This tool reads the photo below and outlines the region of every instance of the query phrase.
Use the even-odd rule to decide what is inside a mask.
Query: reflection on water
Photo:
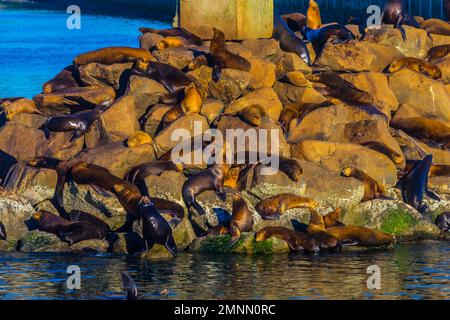
[[[0,299],[123,299],[120,272],[126,270],[135,278],[140,292],[147,299],[159,299],[157,292],[167,287],[170,291],[169,299],[450,299],[450,260],[448,242],[427,242],[415,244],[399,245],[394,249],[354,251],[316,256],[292,255],[279,255],[260,257],[248,257],[233,255],[201,255],[181,254],[175,261],[146,264],[132,258],[121,257],[48,254],[0,254]],[[80,266],[82,274],[81,290],[66,290],[66,268],[72,264]],[[367,275],[366,270],[369,265],[378,265],[381,269],[381,290],[368,290],[366,286]]]

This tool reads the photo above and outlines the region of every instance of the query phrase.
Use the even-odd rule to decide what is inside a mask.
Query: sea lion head
[[[134,69],[137,71],[144,72],[148,69],[150,62],[149,60],[141,58],[137,58],[139,59],[136,59],[133,65],[133,69]]]
[[[257,105],[251,105],[240,111],[239,114],[242,120],[248,124],[254,127],[258,127],[261,123],[261,119],[264,114],[264,112],[261,106],[256,104]]]
[[[344,168],[341,172],[341,176],[346,177],[351,177],[353,174],[355,170],[355,168],[350,166],[348,166]]]
[[[51,83],[45,83],[43,87],[43,93],[47,94],[48,93],[52,93],[53,91],[53,87]]]
[[[267,234],[265,229],[263,229],[259,231],[255,234],[255,242],[259,242],[264,241],[267,239]]]
[[[167,49],[169,46],[168,42],[165,40],[167,39],[163,39],[159,41],[155,46],[156,49],[159,50]]]
[[[213,40],[215,40],[220,43],[225,42],[225,34],[220,30],[214,27],[213,30]]]
[[[132,149],[144,144],[152,144],[153,142],[152,138],[146,133],[141,131],[137,131],[139,132],[136,132],[131,136],[127,139],[127,147],[131,149]]]
[[[125,190],[125,189],[124,185],[120,184],[114,184],[112,188],[115,191],[113,192],[119,193]]]
[[[398,155],[394,155],[393,154],[392,159],[394,163],[394,164],[399,165],[403,164],[404,160],[402,156]]]

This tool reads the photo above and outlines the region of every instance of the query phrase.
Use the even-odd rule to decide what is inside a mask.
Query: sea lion
[[[280,117],[278,122],[279,122],[286,135],[289,133],[290,125],[291,121],[299,117],[299,106],[295,103],[290,103],[284,107],[281,112]]]
[[[441,233],[441,237],[445,238],[445,232],[449,232],[450,230],[450,212],[446,212],[441,214],[435,219],[435,225],[440,229]]]
[[[298,251],[303,250],[309,252],[314,252],[316,253],[320,251],[319,244],[317,240],[311,237],[306,233],[297,231],[283,227],[275,226],[277,227],[266,227],[262,229],[255,234],[255,242],[259,242],[264,241],[272,237],[275,237],[284,241],[289,245],[290,249],[294,251]]]
[[[332,250],[340,245],[339,240],[335,237],[329,234],[326,230],[325,223],[323,217],[314,209],[310,209],[310,220],[308,226],[308,234],[315,239],[318,243],[321,250]]]
[[[336,238],[342,243],[348,243],[354,245],[369,247],[376,246],[389,245],[395,243],[395,236],[393,235],[359,226],[342,226],[340,227],[334,227],[326,229],[326,232]]]
[[[268,198],[258,203],[255,208],[262,218],[266,220],[278,220],[283,213],[288,210],[296,208],[308,208],[313,209],[317,208],[318,204],[314,199],[302,197],[292,194],[288,194],[279,194]]]
[[[226,47],[225,38],[225,34],[221,31],[216,28],[213,28],[213,36],[210,47],[210,53],[214,62],[213,74],[213,78],[216,82],[221,79],[222,68],[228,68],[235,69],[249,72],[251,68],[250,62],[246,59],[236,54],[231,53]]]
[[[401,167],[405,161],[404,156],[397,151],[387,145],[377,141],[371,141],[369,142],[357,143],[366,147],[376,151],[385,155],[392,160],[393,163]],[[371,120],[366,121],[361,121],[358,125],[364,125],[368,124],[368,127],[364,128],[365,132],[369,127],[370,129]],[[346,130],[351,128],[352,132],[351,135],[359,134],[358,130],[355,132],[353,125],[349,125],[351,126],[346,126]],[[359,128],[363,129],[362,127]]]
[[[396,129],[400,129],[407,133],[407,134],[417,138],[426,143],[434,147],[439,147],[445,150],[450,150],[450,127],[447,126],[438,121],[422,117],[414,117],[412,118],[394,118],[391,122],[391,126]]]
[[[170,109],[163,115],[162,119],[155,132],[155,136],[156,136],[163,130],[171,125],[171,124],[182,116],[183,116],[183,111],[180,107],[176,106]]]
[[[70,143],[74,141],[86,133],[86,132],[97,118],[102,114],[110,107],[111,101],[106,101],[98,106],[93,109],[93,110],[77,114],[51,117],[44,123],[38,128],[43,130],[45,135],[47,139],[49,139],[51,131],[56,132],[62,132],[73,131],[73,134],[70,140]]]
[[[168,171],[175,171],[179,172],[183,170],[183,164],[176,164],[171,161],[152,161],[137,166],[131,169],[125,176],[124,180],[134,183],[138,183],[144,181],[148,177],[152,175],[158,176],[162,174],[163,172]]]
[[[341,176],[346,177],[352,177],[360,181],[364,184],[364,195],[362,200],[363,202],[368,201],[382,197],[386,196],[386,188],[371,177],[361,170],[355,167],[347,166],[341,172]]]
[[[445,176],[450,176],[450,165],[442,164],[433,164],[430,169],[428,177],[430,178],[434,177]],[[421,161],[419,160],[407,160],[405,169],[403,171],[407,173],[408,173]]]
[[[303,170],[297,160],[284,157],[280,157],[279,160],[279,170],[285,174],[291,180],[295,182],[299,182],[300,181],[303,174]]]
[[[136,284],[133,278],[126,272],[121,272],[121,273],[123,288],[126,292],[126,299],[129,300],[138,300],[138,292]]]
[[[448,22],[438,19],[433,18],[425,20],[421,23],[420,24],[420,28],[421,28],[426,31],[427,31],[428,34],[434,34],[446,36],[450,36],[450,25]]]
[[[90,223],[94,225],[97,229],[99,233],[99,239],[105,239],[109,232],[110,232],[110,228],[108,224],[99,218],[91,214],[82,211],[76,210],[71,210],[73,211],[69,212],[68,216],[71,222],[78,222],[85,221]]]
[[[441,45],[433,47],[428,51],[427,56],[427,61],[430,63],[435,63],[446,57],[450,52],[450,44],[443,44],[445,45]]]
[[[320,8],[317,2],[313,0],[309,0],[309,6],[307,12],[307,21],[306,26],[311,29],[318,29],[320,28],[322,24],[320,12]]]
[[[252,232],[254,223],[252,212],[250,211],[246,202],[238,192],[233,196],[232,217],[230,223],[229,230],[231,237],[231,245],[235,244],[240,238],[241,232]]]
[[[189,41],[198,46],[201,46],[203,43],[202,39],[184,29],[180,28],[159,29],[145,28],[144,27],[139,29],[139,30],[142,34],[151,33],[158,34],[165,37],[180,37],[185,39]]]
[[[133,133],[127,140],[127,147],[131,149],[132,149],[144,144],[153,144],[153,140],[152,139],[147,133],[140,131]]]
[[[215,164],[205,170],[197,174],[192,176],[186,180],[182,188],[182,194],[185,205],[189,211],[193,206],[199,215],[205,215],[205,211],[196,200],[196,196],[207,190],[213,190],[222,201],[226,201],[226,194],[224,188],[224,180],[230,169],[228,165],[224,164]]]
[[[142,49],[127,47],[108,47],[85,53],[80,55],[75,58],[73,63],[76,65],[85,65],[91,63],[97,63],[102,64],[109,65],[117,63],[123,63],[132,62],[138,59],[142,59],[146,61],[154,60],[153,56],[149,51]]]
[[[191,84],[184,89],[184,98],[181,103],[180,106],[184,114],[196,113],[200,113],[201,109],[203,105],[203,100],[202,96],[194,83]]]
[[[240,110],[237,114],[240,119],[247,124],[253,127],[258,127],[260,126],[262,117],[265,115],[265,112],[261,105],[255,104],[256,105],[251,105]]]
[[[303,32],[305,39],[311,42],[316,55],[315,61],[318,61],[321,55],[326,44],[331,37],[334,37],[333,44],[345,43],[351,40],[356,39],[355,35],[348,29],[346,27],[339,24],[330,24],[332,25],[327,25],[318,29],[313,29],[308,27],[304,27]]]
[[[172,232],[172,230],[168,222],[163,218],[158,210],[148,197],[142,197],[139,203],[140,210],[142,218],[143,230],[143,237],[146,242],[148,249],[152,248],[154,244],[159,244],[163,246],[176,258],[177,252],[177,248]]]
[[[170,48],[176,48],[185,47],[189,45],[189,43],[186,39],[179,37],[166,37],[158,42],[155,46],[157,50],[162,50]]]
[[[37,107],[34,101],[29,99],[23,98],[19,98],[21,99],[16,99],[12,101],[6,101],[1,104],[1,106],[5,113],[7,121],[8,120],[12,120],[12,119],[15,115],[23,113],[28,114],[33,114],[44,115]]]
[[[334,227],[343,226],[345,226],[346,225],[339,221],[339,217],[342,210],[341,208],[338,208],[333,211],[329,213],[323,217],[324,223],[324,225],[326,229]]]
[[[30,231],[38,229],[40,231],[53,234],[57,236],[62,241],[72,245],[82,241],[96,239],[103,239],[101,233],[94,224],[86,221],[76,222],[71,222],[48,211],[41,210],[32,215],[31,219],[25,222]]]
[[[7,235],[6,230],[2,222],[0,222],[0,240],[7,240]]]
[[[423,198],[425,194],[431,198],[436,200],[440,200],[438,196],[428,190],[428,178],[429,172],[433,162],[433,155],[428,155],[421,161],[404,177],[400,180],[398,184],[401,188],[403,201],[411,206],[420,212],[424,212],[426,209],[426,205],[422,205]]]
[[[74,72],[77,72],[77,69],[72,65],[65,68],[52,79],[46,82],[43,86],[43,93],[51,93],[60,91],[69,88],[76,87],[80,86],[74,76]]]
[[[406,57],[397,60],[391,63],[388,70],[391,73],[397,72],[403,68],[406,68],[429,76],[434,79],[438,79],[442,78],[442,73],[439,67],[433,64],[429,63],[424,60],[411,57]]]
[[[192,71],[197,69],[203,66],[213,66],[214,64],[212,60],[212,58],[210,54],[203,54],[196,56],[189,64],[188,63],[187,70]]]
[[[273,33],[271,37],[279,41],[281,49],[286,52],[291,52],[297,54],[303,61],[309,65],[312,65],[310,55],[305,43],[289,28],[284,20],[279,16],[274,16],[274,28]]]
[[[414,17],[408,14],[408,3],[403,0],[387,0],[384,9],[381,19],[383,24],[393,24],[395,28],[399,29],[404,40],[406,40],[406,33],[402,25],[407,25],[412,26],[416,28],[421,28],[417,22]]]
[[[236,190],[238,190],[239,184],[238,185],[240,175],[241,175],[242,170],[241,166],[237,166],[230,168],[230,169],[224,180],[224,187],[227,187]]]
[[[297,32],[301,31],[306,24],[307,19],[306,15],[296,12],[293,13],[285,14],[280,17],[285,21],[288,26],[293,32]]]
[[[15,164],[18,162],[16,158],[5,152],[1,150],[0,151],[0,186],[2,186],[6,185],[10,173]]]

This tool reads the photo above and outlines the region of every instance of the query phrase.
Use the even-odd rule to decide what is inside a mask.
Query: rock
[[[206,213],[205,218],[212,227],[216,226],[230,219],[232,212],[232,198],[227,192],[227,198],[225,202],[224,202],[219,199],[214,191],[205,191],[196,197],[197,202],[204,208]]]
[[[32,114],[20,113],[22,114],[17,114],[8,122],[11,124],[16,124],[21,125],[32,128],[37,129],[45,122],[48,118],[44,116],[36,114]]]
[[[144,125],[145,129],[144,131],[148,134],[153,138],[154,138],[156,132],[166,112],[170,110],[173,106],[162,104],[157,104],[150,108],[150,109],[146,115],[147,119]]]
[[[250,73],[254,76],[254,81],[249,85],[253,89],[257,89],[263,87],[272,87],[276,80],[276,68],[275,63],[258,58],[253,57],[250,59],[251,67]]]
[[[442,73],[442,79],[445,85],[446,84],[450,84],[450,56],[447,56],[436,64],[440,69]]]
[[[273,88],[283,105],[287,105],[291,103],[295,103],[297,105],[302,109],[312,108],[315,106],[319,106],[326,103],[328,99],[312,87],[310,86],[300,87],[288,83],[276,82]]]
[[[30,203],[20,196],[9,194],[2,190],[0,194],[0,221],[4,224],[9,242],[14,245],[16,241],[24,237],[28,232],[28,230],[24,222],[30,219],[35,212],[35,211]]]
[[[430,48],[441,45],[449,44],[450,42],[450,36],[446,36],[442,35],[432,34],[432,44],[430,47]]]
[[[293,53],[283,52],[273,58],[273,61],[276,65],[276,75],[277,79],[284,78],[288,72],[299,71],[305,74],[311,74],[312,70],[299,56]]]
[[[160,101],[160,97],[168,93],[164,86],[158,82],[154,80],[144,77],[133,75],[130,79],[127,91],[127,95],[134,97],[134,102],[136,109],[136,114],[138,118],[145,114],[149,106],[155,105]]]
[[[56,171],[48,169],[39,169],[26,166],[24,163],[17,163],[12,169],[9,177],[4,186],[5,190],[9,193],[17,195],[22,197],[33,205],[34,205],[53,198],[56,186],[57,178]]]
[[[235,114],[249,106],[254,105],[260,105],[265,112],[265,116],[270,118],[276,121],[278,121],[283,106],[278,98],[277,94],[272,88],[266,87],[262,87],[248,94],[237,100],[230,103],[225,109],[224,114],[229,115]]]
[[[264,59],[268,60],[278,55],[281,51],[278,40],[273,39],[247,39],[242,42],[242,45],[250,50],[253,56]]]
[[[110,246],[108,252],[115,254],[129,254],[131,255],[146,250],[146,245],[144,240],[138,233],[134,232],[130,232],[126,233],[117,233],[112,235],[110,241]]]
[[[155,137],[154,141],[155,147],[155,151],[158,158],[178,144],[180,142],[202,134],[205,131],[209,129],[208,123],[205,117],[195,113],[192,113],[181,117],[175,121],[168,127],[162,131]],[[175,130],[176,131],[181,134],[191,135],[186,137],[174,135]],[[183,132],[180,131],[182,127]]]
[[[361,203],[353,212],[349,212],[342,216],[342,222],[348,225],[364,226],[372,229],[376,229],[396,236],[397,240],[401,240],[434,239],[439,233],[438,228],[432,223],[426,219],[411,207],[400,201],[392,200],[382,200],[378,199]]]
[[[212,97],[224,101],[226,104],[236,99],[245,93],[250,84],[255,84],[255,78],[251,73],[244,71],[233,69],[224,69],[220,80],[216,82],[212,80],[208,80],[208,84],[209,92]]]
[[[140,36],[139,35],[140,48],[144,49],[149,50],[153,49],[160,40],[164,39],[164,36],[159,35],[154,33],[145,33],[144,35]]]
[[[140,130],[139,122],[137,121],[138,115],[136,106],[134,102],[134,97],[127,95],[117,100],[108,110],[104,112],[90,129],[86,135],[86,146],[89,148],[94,148],[101,145],[124,140],[131,136],[134,133]]]
[[[399,110],[395,114],[392,120],[394,122],[399,119],[405,119],[418,117],[425,118],[441,122],[445,125],[450,126],[450,121],[440,117],[439,112],[437,115],[433,108],[428,109],[422,108],[412,104],[406,103],[400,105]]]
[[[162,261],[168,260],[172,260],[176,258],[163,246],[158,244],[155,244],[150,250],[145,252],[141,253],[140,258],[142,260],[149,261],[147,262],[159,261],[164,260]]]
[[[92,63],[85,65],[79,66],[78,69],[79,78],[83,85],[86,86],[101,87],[108,86],[112,87],[116,90],[118,90],[120,86],[121,82],[121,78],[125,71],[131,70],[132,65],[131,61],[130,63],[122,63],[109,65],[105,65],[97,63]]]
[[[435,177],[429,178],[428,184],[428,188],[434,190],[439,194],[450,194],[450,177],[448,176],[442,176],[438,177]]]
[[[86,102],[87,102],[93,105],[97,105],[105,101],[114,100],[116,95],[114,89],[111,87],[83,87],[71,88],[56,92],[45,94],[40,94],[34,97],[33,99],[40,111],[50,116],[54,116],[74,113],[80,111],[86,110]]]
[[[210,125],[211,125],[216,118],[220,115],[221,115],[224,109],[224,103],[220,100],[208,98],[204,100],[202,108],[200,114],[204,116],[207,120]]]
[[[445,121],[450,121],[450,110],[448,107],[450,104],[450,96],[442,82],[437,80],[434,80],[422,74],[404,68],[401,70],[390,75],[389,80],[389,84],[396,96],[400,104],[409,104],[413,105],[421,112],[431,114],[435,117]]]
[[[145,183],[150,194],[154,197],[161,198],[183,204],[183,200],[181,192],[183,185],[186,180],[186,178],[182,172],[170,171],[165,171],[159,176],[150,176],[145,179]]]
[[[159,62],[168,64],[180,70],[184,68],[194,59],[194,55],[193,51],[185,48],[170,48],[162,50],[156,50],[151,53],[157,58]]]
[[[401,33],[398,29],[394,29],[392,25],[381,25],[380,29],[373,29],[369,31],[365,38],[367,40],[373,41],[379,44],[387,45],[396,48],[403,54],[408,57],[425,58],[429,49],[431,46],[431,40],[427,35],[426,31],[405,25],[403,26],[406,33],[406,42],[402,37]]]
[[[317,62],[319,65],[326,66],[337,72],[347,71],[354,72],[372,71],[381,72],[392,62],[404,56],[399,51],[392,47],[380,44],[373,43],[366,41],[349,41],[351,42],[335,45],[327,44],[321,56]]]
[[[349,165],[354,166],[366,173],[380,183],[389,186],[396,184],[397,180],[396,166],[388,157],[378,152],[362,146],[354,144],[342,144],[329,142],[308,140],[299,143],[292,146],[291,151],[292,157],[312,162],[323,168],[339,173],[344,167]]]
[[[286,242],[277,238],[271,238],[262,242],[254,242],[255,233],[243,233],[237,243],[231,247],[229,247],[231,238],[229,235],[219,236],[211,236],[199,238],[189,247],[190,252],[210,254],[224,253],[254,254],[265,254],[286,253],[291,252]]]

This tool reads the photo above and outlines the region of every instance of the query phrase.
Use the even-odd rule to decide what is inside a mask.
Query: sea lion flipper
[[[94,184],[89,184],[94,190],[96,192],[100,195],[104,196],[105,197],[112,197],[111,193],[110,193],[106,190]]]
[[[441,201],[441,198],[434,192],[427,189],[425,189],[425,194],[430,198],[437,201]]]
[[[222,69],[223,69],[222,65],[218,64],[215,64],[213,68],[213,70],[212,77],[214,82],[216,82],[220,81],[222,74]]]
[[[127,300],[136,300],[138,295],[137,287],[135,282],[133,278],[126,272],[121,272],[121,273],[123,288],[127,293]]]
[[[166,241],[165,246],[168,251],[175,257],[177,256],[177,247],[173,236],[172,233],[170,233],[167,238]]]
[[[406,32],[405,30],[400,23],[399,23],[395,25],[395,29],[396,27],[400,32],[404,41],[408,40],[407,39]]]

